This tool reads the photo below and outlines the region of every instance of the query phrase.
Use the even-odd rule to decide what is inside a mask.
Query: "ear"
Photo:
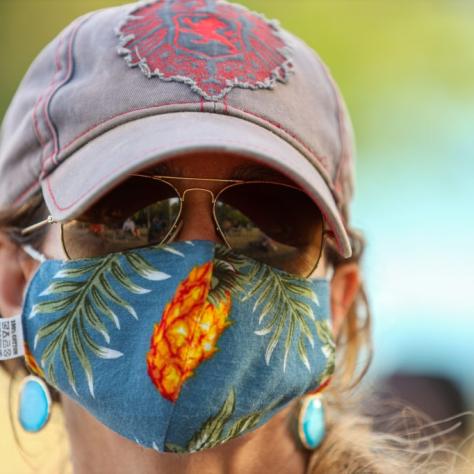
[[[331,306],[333,333],[335,338],[337,338],[350,308],[354,301],[360,286],[361,281],[360,276],[359,265],[354,262],[343,264],[336,267],[331,283]]]
[[[0,315],[6,317],[10,317],[17,314],[21,311],[23,292],[30,276],[36,267],[36,263],[23,252],[21,248],[10,240],[6,234],[0,232]]]

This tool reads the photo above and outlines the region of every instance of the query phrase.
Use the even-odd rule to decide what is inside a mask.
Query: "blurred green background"
[[[474,297],[474,67],[474,1],[370,0],[248,0],[240,2],[273,18],[278,18],[284,27],[299,35],[315,48],[330,68],[346,99],[355,127],[358,149],[356,198],[353,209],[353,224],[364,231],[368,241],[364,272],[374,316],[375,356],[369,381],[397,371],[442,376],[454,382],[469,409],[474,409]],[[0,118],[4,113],[18,84],[30,63],[43,46],[76,16],[91,10],[127,2],[109,1],[0,0]],[[6,412],[7,388],[5,379],[0,377],[0,460],[11,460],[4,473],[32,472],[17,454]]]

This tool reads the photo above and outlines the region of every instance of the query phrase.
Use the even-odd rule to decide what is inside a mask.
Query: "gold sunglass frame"
[[[212,215],[216,229],[225,244],[230,250],[232,248],[225,235],[218,221],[216,213],[216,204],[222,194],[227,190],[234,187],[245,184],[273,184],[304,192],[296,186],[276,181],[260,180],[237,180],[210,178],[202,178],[182,177],[155,175],[132,173],[129,177],[137,177],[150,179],[163,182],[174,190],[179,201],[179,210],[176,217],[169,230],[160,242],[153,244],[158,246],[163,245],[171,241],[174,237],[178,229],[180,222],[186,193],[193,191],[204,191],[211,195],[212,201]],[[207,188],[201,188],[195,187],[186,189],[181,193],[170,180],[205,181],[209,182],[226,183],[231,183],[227,186],[225,186],[216,193]],[[68,259],[72,260],[67,250],[64,240],[64,235],[63,226],[70,221],[62,222],[55,221],[52,216],[48,216],[48,218],[42,221],[25,228],[20,231],[22,236],[27,235],[43,227],[48,224],[55,224],[57,223],[61,225],[61,241],[64,252]],[[326,222],[323,216],[323,228],[321,236],[321,242],[319,255],[310,272],[304,277],[309,277],[314,272],[318,265],[322,255],[324,244],[324,240],[326,236],[332,236],[333,232],[326,228]]]

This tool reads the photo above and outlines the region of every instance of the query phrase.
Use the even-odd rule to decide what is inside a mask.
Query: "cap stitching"
[[[114,115],[100,122],[97,122],[93,125],[82,132],[67,143],[59,152],[62,153],[64,152],[78,141],[85,135],[90,132],[120,117],[136,112],[150,110],[155,109],[159,110],[160,108],[172,106],[177,105],[196,105],[200,102],[170,102],[168,103],[164,103],[157,105],[157,104],[150,106],[133,109],[123,112]],[[201,111],[204,112],[204,100],[201,100]],[[51,158],[51,155],[46,158]]]
[[[342,204],[344,200],[344,196],[342,190],[339,186],[339,180],[342,168],[345,162],[346,152],[346,142],[344,139],[344,132],[343,128],[344,116],[339,92],[329,71],[328,67],[323,63],[318,56],[317,59],[321,66],[327,78],[332,90],[337,106],[337,115],[339,138],[341,147],[338,166],[335,170],[334,183],[334,188],[337,201]]]
[[[171,103],[152,106],[143,108],[135,109],[115,115],[102,122],[97,123],[80,134],[73,139],[59,151],[58,155],[76,142],[80,140],[83,136],[106,123],[111,121],[118,117],[136,112],[154,109],[176,105],[195,105],[198,103],[192,102],[185,102],[181,103]],[[22,191],[18,197],[14,199],[13,203],[16,205],[21,201],[24,196],[28,195],[30,191],[39,185],[41,179],[47,176],[45,167],[42,173],[34,180],[32,184],[28,185],[26,189]],[[204,112],[204,99],[201,102],[201,111]],[[44,159],[49,160],[52,158],[53,154],[50,154]],[[56,162],[59,166],[62,161]],[[49,171],[54,171],[55,168]]]
[[[225,110],[226,114],[232,116],[232,110],[243,112],[258,118],[276,127],[286,133],[303,147],[306,151],[312,155],[325,167],[326,167],[327,158],[318,154],[312,147],[307,144],[296,134],[282,125],[281,123],[271,120],[266,117],[246,109],[230,106],[225,102]],[[95,124],[82,132],[70,141],[61,149],[60,149],[58,154],[64,152],[85,135],[90,132],[120,117],[137,112],[155,109],[158,111],[162,108],[177,105],[196,105],[200,103],[188,102],[184,102],[182,103],[169,103],[140,108],[132,109],[115,115]],[[204,105],[205,101],[201,99],[200,106],[200,111],[204,113]],[[332,188],[333,188],[332,182],[327,184]],[[49,155],[46,160],[51,159],[52,155]],[[55,163],[59,164],[61,161]]]
[[[234,116],[232,110],[242,112],[253,116],[281,130],[287,134],[299,144],[324,167],[324,162],[328,159],[319,155],[297,135],[283,126],[282,123],[274,122],[265,117],[251,111],[244,109],[240,109],[234,106],[230,107],[226,101],[224,101],[225,114],[229,116]],[[187,105],[194,105],[199,106],[199,103],[188,102],[182,103],[173,103],[163,104],[129,110],[115,115],[95,124],[82,132],[64,146],[58,153],[63,153],[88,133],[118,118],[136,112],[156,109],[158,111],[163,108],[178,105],[182,106]],[[46,173],[47,170],[45,165],[41,174],[32,185],[29,186],[14,202],[16,203],[36,185],[41,179],[48,175]],[[333,192],[334,188],[329,176],[326,176],[325,182]],[[200,99],[200,111],[204,113],[204,100]],[[324,168],[317,170],[324,176],[327,172]],[[44,160],[50,160],[55,155],[51,154]],[[59,161],[55,160],[55,163],[59,165],[63,160]],[[244,118],[236,117],[242,120],[247,120]],[[314,162],[311,160],[311,164],[315,166]],[[283,139],[285,138],[277,134]],[[53,172],[52,168],[49,172]]]
[[[52,153],[45,157],[44,154],[44,149],[42,154],[41,175],[45,174],[49,161],[58,164],[55,158],[60,150],[58,134],[55,125],[54,125],[48,112],[52,99],[59,89],[69,82],[72,76],[73,70],[73,44],[79,30],[95,13],[93,13],[88,15],[76,24],[69,35],[67,50],[67,71],[65,77],[56,84],[54,84],[48,98],[43,107],[43,114],[52,134],[54,142],[54,148]]]
[[[226,110],[236,110],[253,116],[281,130],[296,142],[305,150],[306,154],[300,150],[299,150],[302,154],[317,170],[321,175],[329,188],[333,194],[336,194],[332,180],[327,169],[327,157],[323,155],[319,155],[312,147],[304,142],[300,137],[290,130],[286,128],[280,123],[269,119],[254,112],[244,109],[240,109],[233,106],[228,106]],[[286,141],[291,145],[295,146],[284,137],[282,137],[273,130],[269,129],[270,131]],[[235,116],[244,120],[247,119],[231,113],[233,112],[228,112],[228,116]],[[314,157],[316,163],[312,160],[307,155]],[[251,123],[256,123],[252,121]]]
[[[45,180],[47,184],[47,190],[56,209],[60,211],[64,211],[74,206],[80,198],[81,199],[85,194],[97,188],[102,183],[98,183],[82,193],[82,194],[69,204],[67,206],[63,207],[59,204],[51,186],[51,174]],[[325,219],[329,222],[336,222],[328,218],[328,208],[323,200],[318,200],[317,204],[319,207]],[[147,154],[156,151],[162,150],[162,146],[158,146],[142,151],[141,154]],[[230,145],[241,144],[241,141],[227,140],[219,140],[219,143]],[[254,149],[262,152],[267,155],[273,155],[266,147],[254,147]],[[341,250],[343,249],[342,241],[336,230],[335,235],[337,243]],[[113,169],[112,172],[119,171],[129,164],[125,164]],[[186,140],[181,140],[179,141],[174,141],[173,144],[176,145],[184,143],[190,143]],[[215,136],[209,139],[215,140]],[[335,229],[338,229],[336,225]]]
[[[67,54],[68,66],[67,73],[63,80],[56,88],[51,95],[49,102],[51,104],[52,99],[59,89],[69,82],[72,77],[74,69],[74,62],[73,49],[75,40],[77,36],[79,30],[83,25],[91,16],[85,18],[75,29],[71,34],[69,41]],[[52,120],[48,113],[48,121],[50,121],[56,136],[55,145],[55,151],[53,157],[53,161],[56,162],[55,158],[60,149],[59,142],[59,138],[56,130],[53,125]]]
[[[84,195],[97,187],[101,183],[96,183],[98,184],[88,190],[83,192],[76,200],[64,207],[62,207],[57,201],[54,196],[54,194],[51,189],[50,194],[57,209],[58,210],[63,211],[69,209],[74,206],[77,201]],[[211,136],[213,137],[209,137],[209,141],[213,141],[215,143],[233,145],[240,145],[243,143],[241,141],[237,140],[221,139],[217,140],[215,136]],[[159,145],[142,151],[141,154],[146,154],[161,150],[163,149],[163,145]],[[260,146],[254,146],[254,149],[264,153],[269,156],[272,156],[272,152],[268,149],[264,147]],[[177,140],[173,142],[174,145],[187,144],[191,145],[194,144],[187,141],[189,140]],[[117,168],[113,168],[112,172],[117,171],[128,165],[124,165]],[[45,179],[45,181],[49,182],[51,178],[51,175],[48,175]],[[201,144],[201,142],[196,142],[196,144]],[[201,139],[205,139],[205,137],[201,137]]]
[[[44,149],[46,145],[46,138],[43,137],[39,128],[39,119],[37,115],[39,105],[42,103],[45,97],[56,83],[56,77],[58,73],[61,69],[61,64],[59,61],[59,53],[61,49],[66,35],[64,33],[60,38],[57,46],[55,52],[55,70],[48,85],[44,91],[39,97],[36,102],[35,106],[33,110],[33,119],[35,134],[38,140],[42,150],[40,163],[44,162],[43,161]]]
[[[54,89],[61,80],[57,75],[63,70],[60,58],[61,54],[61,50],[66,37],[70,39],[74,29],[71,31],[64,34],[61,38],[55,53],[55,64],[56,70],[48,87],[39,100],[42,104],[40,115],[36,117],[38,121],[42,117],[46,126],[46,130],[51,136],[53,143],[53,149],[52,154],[54,154],[57,148],[57,133],[49,118],[47,110],[51,99],[54,94]],[[48,142],[47,139],[42,137],[43,141],[40,163],[40,174],[43,174],[45,163],[45,153]],[[69,45],[66,49],[67,52]]]
[[[337,97],[338,107],[338,118],[340,134],[341,149],[341,153],[340,160],[336,173],[334,181],[336,190],[341,193],[341,201],[345,200],[344,199],[343,190],[340,186],[340,181],[342,170],[346,162],[347,158],[347,151],[346,153],[347,145],[345,138],[344,140],[345,135],[344,133],[345,125],[345,121],[341,103],[339,97]]]
[[[65,51],[67,55],[65,60],[67,61],[65,70],[66,72],[65,76],[54,84],[52,86],[48,96],[43,105],[43,116],[52,137],[53,145],[53,151],[51,156],[54,156],[58,150],[58,134],[49,114],[49,108],[52,98],[62,85],[66,82],[70,75],[72,62],[70,56],[72,40],[74,33],[74,29],[69,36],[67,47]],[[42,158],[42,162],[41,173],[43,173],[46,162],[44,156],[44,151],[43,149]],[[62,66],[57,70],[62,72]]]

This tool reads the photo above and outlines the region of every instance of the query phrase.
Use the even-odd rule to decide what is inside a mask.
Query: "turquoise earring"
[[[301,402],[298,418],[298,435],[301,442],[306,449],[312,450],[317,448],[322,442],[326,433],[325,411],[321,394],[306,395]]]
[[[22,382],[20,388],[19,404],[18,409],[18,420],[20,424],[25,431],[34,433],[38,432],[44,428],[49,420],[51,409],[51,398],[48,387],[41,378],[33,375],[28,375]]]

